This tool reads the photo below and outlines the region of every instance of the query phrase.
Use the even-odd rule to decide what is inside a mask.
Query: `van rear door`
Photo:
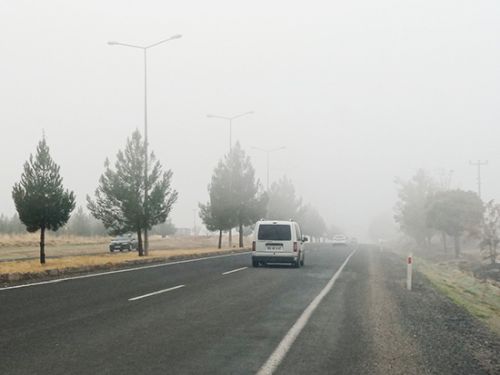
[[[290,224],[283,224],[275,223],[265,224],[263,223],[259,225],[257,236],[257,242],[256,246],[258,251],[277,253],[293,252],[292,233]]]

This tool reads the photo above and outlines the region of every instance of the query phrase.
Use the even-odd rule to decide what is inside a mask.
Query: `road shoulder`
[[[435,290],[425,277],[417,272],[414,276],[414,289],[410,292],[405,289],[406,265],[401,256],[372,249],[364,248],[356,253],[342,274],[335,287],[324,300],[278,370],[279,374],[298,374],[307,372],[312,374],[329,373],[356,374],[362,373],[379,374],[500,374],[500,364],[498,356],[500,349],[499,337],[482,323],[444,295]]]

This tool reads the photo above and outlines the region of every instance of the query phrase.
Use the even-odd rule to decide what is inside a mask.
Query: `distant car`
[[[119,235],[112,240],[109,245],[109,250],[110,252],[114,252],[115,250],[124,251],[133,251],[137,250],[138,244],[138,242],[136,238],[131,234],[126,234],[124,235]]]
[[[284,221],[262,220],[256,223],[254,234],[255,238],[252,244],[252,265],[256,267],[270,263],[288,263],[297,268],[304,265],[305,255],[305,250],[303,243],[308,240],[302,236],[300,226],[295,221]]]
[[[344,235],[338,234],[340,235],[334,235],[332,241],[332,242],[334,245],[341,244],[347,244],[348,240],[346,236]]]

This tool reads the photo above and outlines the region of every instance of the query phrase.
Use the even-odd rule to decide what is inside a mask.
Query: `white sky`
[[[288,147],[272,156],[271,181],[285,173],[291,177],[304,200],[315,205],[326,220],[362,237],[372,217],[392,210],[396,197],[394,177],[409,178],[417,168],[453,170],[453,186],[476,190],[475,169],[467,163],[472,159],[490,160],[483,170],[483,199],[500,198],[500,95],[500,3],[496,1],[423,0],[292,1],[38,1],[0,0],[0,213],[13,214],[11,187],[20,177],[23,163],[35,148],[44,128],[53,158],[60,164],[65,186],[75,191],[80,204],[95,190],[106,157],[113,158],[135,128],[143,129],[143,95],[142,56],[139,50],[107,46],[108,40],[147,45],[178,33],[184,36],[149,51],[149,130],[151,147],[164,165],[174,171],[173,185],[181,194],[172,214],[176,226],[191,226],[197,203],[208,199],[207,186],[216,163],[228,149],[228,125],[221,120],[205,118],[207,113],[230,115],[254,109],[255,114],[234,121],[233,136],[247,149],[265,187],[265,155],[249,147]]]

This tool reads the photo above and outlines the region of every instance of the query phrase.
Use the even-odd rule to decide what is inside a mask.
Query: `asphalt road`
[[[240,254],[142,269],[12,289],[0,289],[0,374],[250,374],[272,372],[283,374],[420,374],[425,373],[448,374],[491,374],[469,347],[447,348],[447,342],[437,352],[425,350],[427,343],[414,335],[402,309],[409,304],[401,282],[402,272],[391,275],[394,269],[385,270],[384,255],[363,246],[345,263],[353,249],[343,246],[309,244],[304,268],[275,267],[251,268],[250,254]],[[457,332],[440,331],[439,324],[428,329],[428,334],[449,337]],[[273,367],[266,367],[276,354],[283,360]],[[304,313],[312,303],[318,306],[304,321]],[[304,323],[295,336],[290,339],[290,329]],[[335,274],[337,278],[329,291],[324,290]],[[463,368],[457,368],[456,359],[462,358]],[[317,296],[323,291],[325,297],[319,302]],[[416,316],[410,319],[414,324],[420,317]]]

